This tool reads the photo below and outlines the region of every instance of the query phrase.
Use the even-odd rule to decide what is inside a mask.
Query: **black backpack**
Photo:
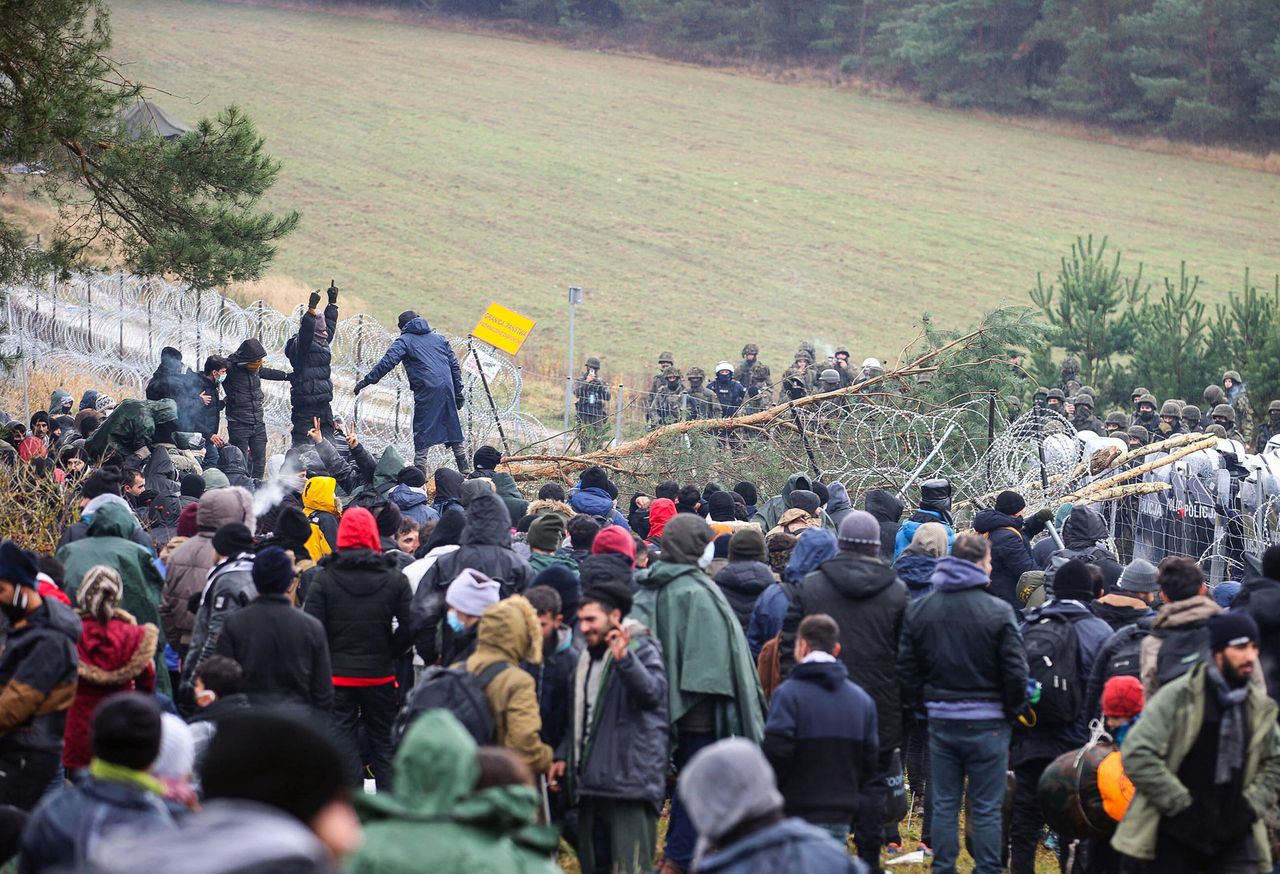
[[[1043,614],[1030,620],[1023,632],[1029,676],[1041,684],[1041,697],[1036,707],[1037,725],[1060,726],[1074,722],[1080,714],[1084,698],[1079,676],[1077,635],[1071,620],[1063,615]]]
[[[1209,640],[1209,632],[1206,624],[1199,623],[1193,626],[1168,629],[1161,634],[1162,642],[1158,652],[1156,669],[1158,683],[1161,688],[1186,673],[1195,665],[1208,659],[1210,653]]]
[[[1103,670],[1103,684],[1112,677],[1121,676],[1141,677],[1141,653],[1142,641],[1151,633],[1148,629],[1135,625],[1129,625],[1116,632],[1115,646]]]
[[[462,668],[446,668],[435,666],[426,669],[409,694],[393,725],[392,737],[397,748],[405,733],[415,720],[428,710],[441,709],[449,711],[473,737],[478,745],[492,745],[495,740],[495,719],[485,694],[486,687],[500,674],[513,666],[507,662],[498,662],[486,668],[477,676]]]

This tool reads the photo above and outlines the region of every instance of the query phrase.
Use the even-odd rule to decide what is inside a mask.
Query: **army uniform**
[[[1182,407],[1181,415],[1183,431],[1189,433],[1203,433],[1209,422],[1203,415],[1199,407],[1195,405],[1187,404]]]
[[[795,359],[796,363],[784,371],[782,378],[782,397],[796,397],[794,390],[797,379],[803,389],[801,396],[811,393],[815,383],[816,375],[812,356],[807,354],[807,350],[803,349],[798,351]],[[796,365],[802,361],[806,362],[803,370]]]
[[[1073,427],[1078,431],[1091,431],[1100,435],[1105,433],[1104,425],[1094,414],[1093,406],[1095,401],[1091,395],[1081,394],[1074,398],[1075,411],[1072,420]]]
[[[1236,415],[1237,430],[1246,441],[1252,436],[1254,415],[1252,407],[1247,394],[1247,388],[1237,371],[1229,370],[1224,373],[1223,381],[1230,379],[1233,383],[1232,387],[1226,391],[1227,402],[1233,407]]]
[[[698,366],[690,369],[687,375],[689,383],[686,399],[686,405],[684,419],[713,419],[721,417],[721,407],[716,393],[705,387],[705,371]]]
[[[595,451],[603,440],[605,433],[608,413],[606,403],[611,400],[611,395],[606,384],[597,376],[600,366],[599,358],[589,358],[585,364],[587,371],[583,377],[575,381],[575,408],[577,413],[579,442],[584,452]]]
[[[1243,437],[1238,430],[1235,411],[1231,404],[1223,403],[1214,407],[1211,414],[1214,424],[1222,428],[1225,433],[1226,439],[1243,441]]]
[[[1023,407],[1022,400],[1015,396],[1006,396],[1004,399],[1007,411],[1007,418],[1009,422],[1013,422],[1022,415]]]
[[[1141,396],[1136,402],[1134,419],[1135,425],[1146,428],[1151,435],[1159,435],[1160,418],[1156,414],[1156,402],[1154,396],[1148,393]]]
[[[1264,452],[1267,444],[1270,439],[1280,433],[1280,400],[1272,400],[1268,406],[1268,418],[1263,424],[1259,426],[1255,440],[1255,453],[1260,454]]]
[[[664,388],[664,373],[667,367],[674,367],[673,355],[670,351],[665,351],[660,354],[658,359],[659,367],[659,372],[652,377],[649,391],[650,395],[655,395]]]
[[[770,374],[770,369],[759,361],[759,350],[757,344],[745,344],[742,350],[742,360],[734,370],[733,379],[745,386],[750,386],[752,379],[752,373],[755,368],[759,367],[763,368],[765,382],[769,382]]]
[[[1033,407],[1045,408],[1049,390],[1045,387],[1039,385],[1033,394]]]
[[[1162,439],[1182,433],[1182,423],[1181,419],[1182,405],[1178,400],[1168,400],[1162,406],[1159,414],[1160,422],[1157,426],[1158,434]]]
[[[1108,413],[1104,426],[1106,435],[1113,435],[1123,437],[1130,426],[1129,416],[1120,410],[1114,410]]]
[[[750,372],[750,382],[747,386],[745,401],[739,411],[739,415],[748,415],[774,407],[773,394],[768,382],[769,374],[767,366],[758,363]]]
[[[1065,415],[1066,394],[1059,388],[1050,389],[1047,395],[1045,406],[1049,409],[1060,415]]]
[[[1062,364],[1060,378],[1060,386],[1065,396],[1073,396],[1079,393],[1081,386],[1079,378],[1080,365],[1078,358],[1069,355]]]
[[[660,389],[651,396],[648,412],[648,420],[650,429],[680,421],[683,417],[685,390],[680,371],[673,366],[669,366],[663,370]]]
[[[833,354],[834,361],[832,368],[836,370],[840,377],[840,387],[847,387],[855,382],[855,377],[849,366],[849,353],[847,348],[843,346],[838,346]]]

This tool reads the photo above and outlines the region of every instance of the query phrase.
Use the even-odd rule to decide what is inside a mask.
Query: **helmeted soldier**
[[[759,361],[759,348],[757,344],[748,343],[743,346],[741,352],[742,360],[732,373],[733,379],[745,386],[749,385],[752,379],[752,370],[757,366],[764,367],[766,382],[770,375],[769,368]]]
[[[1008,421],[1013,422],[1022,415],[1023,408],[1023,404],[1020,398],[1012,395],[1004,397]]]
[[[849,362],[850,356],[849,350],[844,346],[837,346],[833,354],[833,368],[839,373],[841,380],[841,388],[850,385],[856,380],[851,370]]]
[[[730,417],[736,415],[746,396],[746,389],[744,385],[733,377],[733,366],[727,361],[723,361],[716,365],[716,377],[707,387],[715,394],[720,406],[721,416]]]
[[[687,405],[684,419],[712,419],[721,417],[720,405],[716,393],[705,387],[705,371],[699,367],[693,367],[687,372],[688,386],[686,401]]]
[[[1043,386],[1038,386],[1033,395],[1033,407],[1045,408],[1049,392],[1049,389]]]
[[[1167,400],[1161,407],[1159,415],[1160,421],[1157,428],[1162,437],[1167,437],[1182,433],[1181,418],[1182,404],[1176,400]]]
[[[1136,424],[1129,427],[1126,431],[1126,440],[1131,450],[1146,445],[1150,442],[1151,432],[1146,429],[1143,425]]]
[[[1060,376],[1060,387],[1067,396],[1076,395],[1081,385],[1079,378],[1080,368],[1080,363],[1078,358],[1074,356],[1069,356],[1063,360]]]
[[[1252,435],[1254,414],[1247,392],[1247,387],[1237,370],[1229,370],[1223,373],[1223,385],[1227,401],[1235,410],[1237,429],[1246,442]]]
[[[1123,436],[1123,432],[1127,431],[1130,426],[1129,416],[1121,410],[1116,409],[1109,412],[1104,423],[1104,427],[1108,435]]]
[[[1182,407],[1180,415],[1182,422],[1183,431],[1187,433],[1203,433],[1204,429],[1207,425],[1199,406],[1191,404],[1186,404]]]
[[[650,394],[655,394],[663,388],[665,380],[664,373],[666,368],[674,365],[674,357],[672,352],[668,351],[664,351],[659,354],[658,361],[658,373],[654,375],[651,381]]]
[[[1073,400],[1075,410],[1071,421],[1077,431],[1091,431],[1101,436],[1104,432],[1103,424],[1094,414],[1094,399],[1092,395],[1086,394],[1078,394]]]
[[[1160,421],[1156,413],[1156,402],[1154,396],[1148,393],[1141,396],[1136,403],[1135,424],[1145,427],[1152,435],[1158,433]]]
[[[765,365],[757,364],[752,370],[750,376],[750,383],[746,388],[746,398],[741,413],[744,415],[769,409],[773,406],[773,395],[769,383],[769,370]]]
[[[885,374],[884,368],[879,360],[873,357],[869,357],[863,360],[859,377],[860,380],[866,380],[882,376]]]
[[[1139,402],[1143,396],[1152,394],[1149,389],[1140,386],[1134,389],[1131,393],[1131,400],[1135,414]]]
[[[792,381],[798,379],[804,394],[808,394],[814,386],[815,375],[813,367],[813,355],[802,347],[796,354],[793,365],[786,370],[783,375],[783,390],[789,394],[793,391]]]
[[[1205,387],[1202,396],[1206,410],[1210,411],[1216,406],[1227,401],[1226,394],[1220,385],[1213,384]]]
[[[604,435],[607,418],[607,402],[611,400],[611,395],[606,384],[599,378],[600,360],[594,356],[586,360],[583,376],[577,380],[574,391],[575,397],[575,408],[579,425],[578,429],[579,441],[584,452],[591,452],[598,448]]]
[[[650,428],[673,423],[683,418],[683,402],[685,391],[681,371],[669,364],[662,372],[660,389],[653,393],[649,404],[648,417]]]
[[[1233,407],[1227,403],[1222,403],[1214,407],[1211,413],[1213,423],[1222,427],[1226,433],[1227,439],[1238,440],[1242,439],[1237,427],[1236,413]]]
[[[1254,452],[1260,454],[1265,451],[1268,441],[1280,433],[1280,400],[1273,400],[1267,405],[1267,418],[1259,427],[1256,435]]]
[[[1066,399],[1065,393],[1059,388],[1053,388],[1048,391],[1046,402],[1046,407],[1061,415],[1064,413],[1064,406]]]

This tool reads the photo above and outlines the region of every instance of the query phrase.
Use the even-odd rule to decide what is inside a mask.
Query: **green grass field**
[[[1207,280],[1207,300],[1237,287],[1246,264],[1259,276],[1280,270],[1275,224],[1280,176],[1088,142],[828,88],[792,86],[682,65],[341,16],[189,0],[112,0],[116,49],[129,74],[173,94],[155,99],[188,122],[234,101],[249,111],[286,168],[271,201],[303,210],[303,225],[281,250],[276,269],[318,287],[334,277],[384,320],[411,306],[448,331],[465,334],[492,299],[539,320],[530,345],[559,359],[567,333],[565,286],[587,288],[577,322],[580,357],[598,353],[609,372],[647,370],[658,349],[671,347],[683,366],[735,359],[743,341],[759,341],[765,362],[780,365],[801,340],[850,343],[854,356],[895,357],[924,309],[945,325],[968,325],[985,309],[1023,302],[1038,270],[1052,273],[1077,234],[1106,235],[1155,279],[1186,261]]]

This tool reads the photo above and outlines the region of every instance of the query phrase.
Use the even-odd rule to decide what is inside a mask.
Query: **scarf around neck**
[[[1249,692],[1248,682],[1236,689],[1230,686],[1216,664],[1210,663],[1207,668],[1207,675],[1222,711],[1215,768],[1215,785],[1223,785],[1231,781],[1232,772],[1242,768],[1246,743],[1245,732],[1245,705]]]

